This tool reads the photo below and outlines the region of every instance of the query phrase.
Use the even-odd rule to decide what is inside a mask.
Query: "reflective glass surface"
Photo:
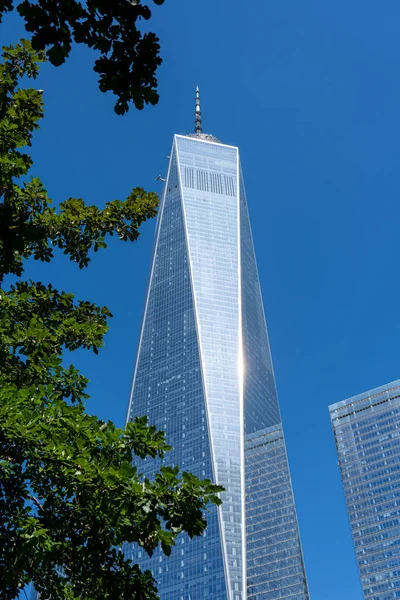
[[[241,599],[243,558],[242,539],[241,451],[240,408],[241,374],[239,368],[240,353],[239,322],[239,259],[237,194],[236,190],[238,153],[237,148],[197,140],[181,136],[176,136],[179,166],[181,175],[188,248],[193,286],[210,433],[216,481],[226,486],[221,512],[221,520],[224,552],[229,575],[228,586],[235,591],[235,600]],[[194,182],[185,180],[186,172],[193,173]]]
[[[129,555],[143,567],[151,569],[158,582],[161,600],[243,600],[247,597],[257,600],[308,600],[308,595],[292,491],[251,234],[237,148],[186,136],[175,136],[156,235],[154,255],[130,407],[130,417],[147,413],[151,423],[164,430],[173,449],[164,459],[165,464],[176,464],[202,477],[208,477],[225,486],[222,508],[211,510],[207,532],[202,538],[191,541],[182,536],[169,559],[158,553],[149,560],[139,548],[129,548]],[[141,464],[141,470],[150,478],[154,468],[153,460]]]
[[[333,405],[329,407],[346,501],[364,597],[372,600],[389,600],[400,598],[400,380]]]

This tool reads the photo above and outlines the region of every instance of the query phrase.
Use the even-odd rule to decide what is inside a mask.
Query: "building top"
[[[203,133],[202,126],[202,121],[200,101],[200,93],[198,85],[196,88],[195,111],[195,122],[194,120],[195,126],[194,133],[186,135],[189,137],[196,138],[217,143],[221,143],[219,139],[212,135],[211,134]]]
[[[341,401],[329,406],[329,410],[331,414],[331,418],[335,418],[338,414],[343,415],[348,414],[352,414],[368,407],[376,406],[388,400],[400,396],[400,380],[396,380],[392,382]]]

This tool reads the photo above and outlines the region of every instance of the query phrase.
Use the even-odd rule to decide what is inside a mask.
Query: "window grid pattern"
[[[353,539],[364,597],[369,600],[390,600],[400,598],[400,380],[330,406],[330,414]]]
[[[183,136],[175,136],[165,197],[157,228],[158,237],[133,390],[131,415],[148,414],[151,423],[165,430],[173,451],[166,456],[163,464],[178,464],[201,477],[210,477],[225,487],[222,507],[209,513],[207,533],[199,540],[190,541],[183,535],[168,560],[158,551],[150,560],[140,548],[130,547],[126,553],[144,568],[149,568],[157,579],[161,600],[244,600],[245,596],[252,600],[309,600],[287,460],[242,177],[238,170],[238,149]],[[150,477],[154,468],[154,461],[144,462],[140,470]],[[243,579],[244,543],[247,550],[246,583]],[[244,537],[243,504],[246,512],[246,541]],[[245,456],[244,465],[241,452],[243,441]],[[244,482],[245,499],[241,496]]]
[[[241,471],[240,393],[239,352],[239,320],[238,202],[237,197],[223,195],[219,192],[195,190],[183,188],[183,197],[189,256],[191,267],[208,414],[212,441],[216,481],[226,488],[221,509],[222,525],[230,588],[236,600],[242,600],[243,582],[243,561]],[[185,137],[177,136],[178,165],[181,173],[187,168],[200,169],[210,175],[215,172],[237,179],[237,149],[219,144],[212,144]]]
[[[210,192],[214,194],[227,195],[232,197],[236,197],[236,179],[234,175],[228,173],[224,173],[211,170],[197,168],[190,166],[184,166],[182,170],[182,181],[183,187],[206,192]]]
[[[247,561],[247,596],[249,600],[275,600],[283,598],[290,600],[309,600],[307,585],[285,445],[262,301],[242,174],[240,172],[240,208],[243,346],[244,362],[244,402],[246,527]]]
[[[163,465],[178,465],[184,470],[192,472],[201,478],[213,479],[213,475],[194,311],[177,168],[176,155],[173,151],[171,158],[171,167],[166,187],[167,191],[158,225],[159,235],[155,250],[154,267],[148,290],[148,302],[140,345],[131,408],[131,416],[147,414],[150,423],[165,431],[167,440],[173,449],[166,454],[163,461],[141,461],[139,468],[144,475],[151,478],[155,468]],[[127,555],[144,569],[149,569],[155,577],[162,600],[226,600],[227,596],[217,510],[214,506],[207,515],[208,527],[203,537],[190,540],[187,535],[180,535],[168,559],[158,549],[150,559],[139,546],[131,546],[125,549]]]

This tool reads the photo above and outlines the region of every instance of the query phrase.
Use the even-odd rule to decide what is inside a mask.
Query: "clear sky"
[[[113,96],[100,94],[91,66],[92,52],[76,48],[67,64],[58,69],[46,65],[38,87],[43,88],[47,115],[34,141],[35,173],[41,176],[55,201],[74,195],[100,205],[109,199],[124,198],[135,185],[161,192],[156,176],[165,173],[173,134],[192,132],[195,85],[200,85],[204,129],[225,142],[240,147],[255,244],[312,600],[362,600],[328,413],[329,404],[400,377],[399,345],[400,323],[399,289],[400,5],[399,0],[338,0],[334,2],[287,0],[247,2],[216,0],[209,3],[167,0],[162,8],[155,7],[151,25],[161,38],[164,62],[159,72],[160,105],[119,117],[113,114]],[[154,222],[145,227],[140,242],[130,245],[113,242],[108,251],[97,254],[89,269],[82,272],[62,258],[51,266],[30,265],[26,274],[109,306],[115,314],[105,348],[98,357],[80,353],[73,359],[92,381],[89,411],[123,425],[129,394],[150,261]],[[11,16],[0,28],[1,43],[9,43],[21,34],[17,18]]]

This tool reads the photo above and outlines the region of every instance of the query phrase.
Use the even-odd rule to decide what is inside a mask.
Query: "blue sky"
[[[98,92],[91,51],[75,48],[69,61],[59,70],[46,65],[38,87],[43,88],[47,115],[34,141],[35,173],[41,176],[55,202],[74,195],[101,206],[107,199],[124,198],[135,185],[161,191],[156,175],[165,173],[173,133],[192,132],[194,87],[200,85],[204,129],[240,149],[288,450],[312,600],[362,600],[327,408],[329,404],[399,378],[399,269],[400,23],[399,0],[336,2],[285,0],[247,3],[222,0],[205,3],[166,0],[164,7],[155,8],[151,26],[160,35],[164,62],[159,72],[160,105],[119,117],[113,114],[113,97]],[[92,381],[89,411],[123,425],[129,394],[150,261],[154,222],[145,227],[138,244],[111,243],[108,251],[96,255],[89,269],[82,272],[61,257],[53,266],[30,265],[26,274],[109,306],[115,315],[103,352],[97,357],[79,352],[75,361]],[[1,42],[9,43],[22,33],[17,18],[9,17],[0,28]]]

